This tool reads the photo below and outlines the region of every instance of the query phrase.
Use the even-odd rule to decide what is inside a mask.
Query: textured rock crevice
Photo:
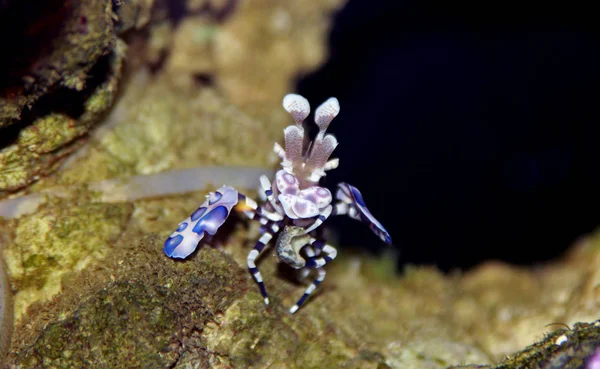
[[[7,51],[12,57],[3,59],[3,63],[7,63],[8,78],[3,83],[2,110],[0,110],[0,127],[11,124],[21,118],[21,113],[32,106],[39,98],[61,86],[79,91],[85,87],[88,74],[100,57],[109,53],[114,47],[116,39],[111,1],[99,0],[84,2],[70,2],[54,0],[37,4],[33,1],[11,1],[9,6],[3,10],[2,16],[6,22],[2,22],[4,28],[14,26],[21,28],[21,34],[25,35],[25,40],[18,37],[10,41]],[[19,23],[8,17],[22,17]]]
[[[92,126],[100,120],[112,105],[116,95],[118,82],[121,76],[126,46],[118,37],[115,19],[119,19],[110,0],[95,0],[82,2],[62,1],[34,2],[27,0],[22,2],[10,1],[0,16],[7,22],[0,22],[4,28],[15,24],[24,35],[24,39],[17,37],[11,39],[4,52],[12,57],[4,58],[1,63],[8,63],[5,67],[7,78],[0,81],[0,198],[25,187],[34,181],[56,170],[65,157],[83,144],[78,138],[86,134]],[[23,18],[21,23],[7,19],[14,16]],[[144,5],[151,6],[152,1],[146,1]]]

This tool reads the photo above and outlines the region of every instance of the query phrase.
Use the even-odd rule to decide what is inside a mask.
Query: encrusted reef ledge
[[[47,202],[45,210],[5,223],[18,233],[31,228],[31,223],[42,227],[49,213],[66,208],[74,214],[97,213],[94,218],[68,217],[72,223],[49,229],[46,238],[63,237],[77,243],[93,232],[96,242],[107,244],[96,262],[89,262],[82,272],[61,275],[62,292],[48,301],[35,302],[19,320],[5,368],[87,368],[263,368],[441,368],[463,364],[478,364],[496,368],[578,367],[599,345],[600,323],[574,324],[579,321],[592,322],[597,314],[597,273],[600,256],[600,237],[594,234],[581,242],[565,260],[533,271],[491,263],[463,275],[444,276],[432,268],[410,268],[398,279],[388,258],[372,259],[343,251],[329,269],[327,281],[295,316],[286,312],[305,289],[288,270],[277,265],[268,253],[259,263],[272,301],[266,308],[245,265],[246,255],[259,232],[240,219],[232,218],[215,247],[203,246],[186,262],[166,258],[161,248],[173,225],[187,214],[188,204],[201,202],[204,192],[118,205],[92,205],[94,198],[82,192],[75,199],[61,198]],[[38,254],[37,260],[22,260],[23,267],[62,259],[55,250]],[[105,214],[110,214],[111,227],[99,227]],[[4,252],[14,264],[10,255],[12,242]],[[524,347],[546,337],[520,353]],[[41,277],[47,274],[41,268],[37,274]]]
[[[507,358],[493,368],[495,369],[524,368],[566,369],[575,368],[596,368],[600,357],[600,319],[590,324],[586,323],[577,323],[572,327],[567,327],[556,331],[548,335],[541,341],[534,344],[512,356]],[[594,361],[593,366],[591,361]]]
[[[164,258],[156,251],[157,237],[148,237],[137,241],[137,249],[124,254],[113,270],[97,271],[93,277],[75,278],[69,282],[79,287],[89,284],[84,295],[67,293],[47,306],[31,310],[30,315],[39,317],[33,324],[22,319],[24,326],[17,329],[23,334],[17,336],[15,342],[19,348],[11,354],[11,359],[15,367],[96,368],[155,368],[172,367],[185,356],[192,354],[204,368],[212,355],[200,337],[207,323],[218,319],[218,315],[242,295],[246,286],[243,271],[237,267],[231,258],[217,250],[205,249],[193,263],[164,263]]]

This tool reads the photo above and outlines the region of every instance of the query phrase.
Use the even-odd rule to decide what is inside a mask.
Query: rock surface
[[[345,252],[328,269],[328,276],[321,288],[297,314],[291,315],[286,311],[303,292],[304,286],[285,268],[278,267],[269,253],[259,262],[272,302],[269,307],[264,306],[256,286],[244,266],[248,250],[258,235],[254,227],[246,228],[244,222],[233,219],[215,248],[206,246],[184,262],[167,259],[162,252],[162,243],[175,224],[189,213],[189,204],[201,201],[204,194],[138,201],[122,215],[110,217],[118,236],[106,242],[107,251],[99,263],[88,263],[83,272],[75,272],[61,276],[62,292],[49,301],[32,305],[17,326],[8,367],[70,367],[74,362],[79,367],[135,368],[164,367],[259,368],[269,366],[284,368],[442,368],[463,363],[492,365],[507,356],[498,368],[542,367],[547,361],[581,363],[599,342],[600,324],[578,325],[572,322],[587,320],[598,312],[596,271],[600,265],[600,235],[594,235],[582,241],[565,261],[548,265],[535,271],[494,264],[485,265],[465,275],[444,276],[432,268],[411,268],[400,279],[394,274],[392,264],[385,259],[371,259]],[[58,199],[46,207],[68,208],[74,215],[87,212],[91,208],[83,195],[76,200]],[[70,227],[100,237],[104,233],[85,217],[77,216]],[[553,331],[546,339],[522,352],[517,352]],[[56,230],[68,240],[71,234]]]
[[[13,312],[11,290],[7,275],[5,269],[4,262],[0,259],[0,363],[2,358],[4,358],[9,349],[11,341],[13,326]]]
[[[64,159],[84,143],[81,139],[102,117],[112,105],[117,92],[126,46],[117,36],[127,28],[124,24],[134,23],[140,25],[144,21],[141,15],[152,5],[152,1],[128,2],[126,8],[138,10],[128,13],[123,11],[110,0],[68,1],[55,0],[44,2],[25,1],[11,2],[0,14],[4,34],[24,34],[9,40],[3,50],[4,54],[0,66],[7,74],[0,84],[0,198],[23,188],[39,178],[53,172]]]

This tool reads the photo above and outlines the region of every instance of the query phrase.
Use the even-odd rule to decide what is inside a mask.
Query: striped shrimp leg
[[[265,247],[268,243],[279,230],[279,226],[276,224],[268,224],[261,227],[264,232],[253,248],[248,255],[247,260],[248,269],[259,286],[260,291],[266,305],[269,305],[269,300],[265,285],[261,274],[257,267],[255,262],[260,253],[264,250]]]
[[[311,237],[310,246],[307,246],[305,250],[308,258],[307,263],[307,267],[313,267],[318,273],[317,277],[307,288],[302,296],[295,305],[290,308],[290,313],[293,314],[303,305],[313,291],[322,283],[326,276],[326,272],[322,267],[337,257],[337,250],[331,246],[322,241],[317,240]],[[320,256],[323,252],[327,255]],[[307,269],[302,269],[303,273]]]

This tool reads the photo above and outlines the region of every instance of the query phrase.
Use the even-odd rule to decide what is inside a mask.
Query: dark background
[[[298,92],[310,100],[314,108],[331,95],[339,98],[342,111],[330,127],[340,143],[333,156],[340,158],[340,167],[327,175],[325,184],[333,190],[340,180],[359,187],[372,213],[385,225],[400,253],[399,263],[433,263],[444,269],[467,268],[487,259],[501,259],[517,264],[533,264],[561,255],[576,239],[600,225],[600,132],[599,107],[600,69],[599,38],[592,28],[591,9],[549,8],[547,4],[530,3],[531,9],[505,4],[494,9],[417,2],[352,0],[336,16],[330,37],[331,57],[323,68],[298,80]],[[385,246],[364,227],[358,227],[348,219],[330,221],[339,231],[343,245],[361,245],[377,253]]]

